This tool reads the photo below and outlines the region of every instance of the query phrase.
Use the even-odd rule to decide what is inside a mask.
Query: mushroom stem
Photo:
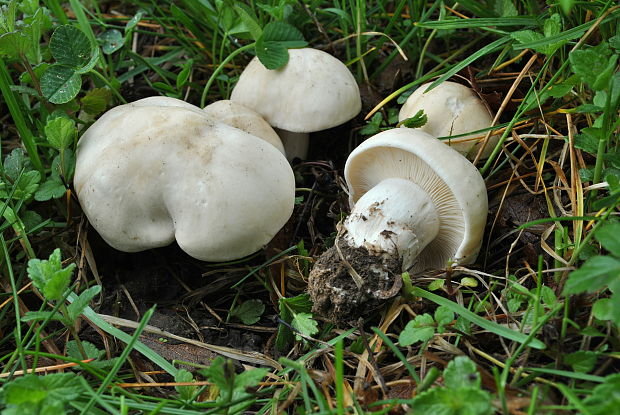
[[[390,178],[382,181],[362,196],[357,202],[351,214],[345,221],[334,246],[321,255],[310,273],[308,289],[314,305],[312,310],[338,323],[344,322],[348,317],[361,315],[378,306],[385,300],[397,295],[402,285],[400,274],[411,267],[420,253],[439,232],[439,219],[436,207],[425,190],[405,178]]]
[[[277,128],[274,129],[280,138],[284,147],[285,154],[289,162],[292,162],[296,157],[304,161],[307,157],[309,145],[309,133],[299,133]]]
[[[439,228],[439,218],[434,204],[427,193],[417,185],[409,180],[398,178],[390,178],[382,181],[361,197],[355,205],[351,214],[344,223],[345,239],[354,247],[365,247],[370,253],[396,255],[402,262],[402,269],[407,270],[412,266],[419,254],[437,235]]]

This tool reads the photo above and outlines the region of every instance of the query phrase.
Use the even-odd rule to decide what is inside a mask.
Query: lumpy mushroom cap
[[[270,125],[262,117],[259,113],[243,105],[230,100],[220,100],[212,103],[205,107],[204,110],[207,114],[224,123],[231,126],[242,130],[250,134],[258,137],[268,142],[278,149],[284,155],[284,147],[278,135]]]
[[[361,100],[358,86],[352,74],[342,62],[325,52],[310,48],[288,49],[289,61],[284,67],[277,70],[268,70],[256,57],[251,61],[241,75],[231,94],[231,100],[239,103],[260,113],[270,125],[290,132],[306,133],[324,130],[344,123],[357,115],[361,109]]]
[[[475,92],[470,88],[455,82],[445,81],[429,92],[425,92],[431,83],[423,84],[409,96],[399,112],[399,122],[415,115],[419,110],[423,109],[428,118],[427,123],[419,128],[435,137],[446,137],[463,134],[491,127],[493,120],[492,114]],[[483,137],[485,133],[475,133],[443,141],[470,159],[474,158],[483,142],[482,138],[471,139],[475,137]],[[487,158],[494,148],[499,138],[498,136],[491,136],[482,153],[482,158]]]
[[[91,224],[111,246],[122,251],[133,252],[167,245],[176,239],[180,247],[193,257],[208,261],[223,261],[239,258],[256,251],[268,242],[286,222],[292,213],[294,202],[294,175],[284,156],[270,144],[245,132],[214,120],[199,109],[181,105],[162,105],[155,98],[117,107],[107,112],[84,133],[78,145],[75,179],[75,188],[82,207]]]
[[[401,178],[411,180],[427,192],[437,209],[440,227],[437,237],[426,246],[419,256],[412,270],[417,272],[429,269],[444,269],[450,261],[459,264],[468,264],[474,262],[480,249],[487,215],[488,204],[485,184],[477,169],[459,153],[427,133],[416,129],[400,128],[382,132],[366,140],[351,153],[345,165],[345,178],[349,187],[351,207],[365,193],[385,179],[392,178]]]

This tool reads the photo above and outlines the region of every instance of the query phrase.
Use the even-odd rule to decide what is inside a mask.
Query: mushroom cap
[[[111,246],[122,251],[133,252],[167,245],[176,239],[180,247],[193,257],[208,261],[223,261],[239,258],[258,250],[271,239],[286,222],[292,213],[294,202],[294,175],[285,157],[270,144],[245,132],[214,120],[203,112],[183,105],[177,106],[146,105],[157,101],[151,100],[119,106],[107,112],[84,133],[78,145],[75,179],[75,188],[82,207],[92,225]]]
[[[412,271],[445,268],[450,260],[460,264],[468,264],[474,262],[480,249],[487,215],[488,203],[485,184],[477,169],[464,157],[456,151],[430,135],[417,129],[398,128],[382,132],[366,140],[351,153],[345,165],[345,178],[348,183],[351,207],[365,193],[385,179],[392,178],[401,178],[411,180],[427,192],[436,207],[439,218],[439,230],[436,238],[427,245],[420,254]]]
[[[237,128],[262,139],[268,142],[278,149],[283,154],[285,154],[284,147],[278,135],[270,125],[255,111],[231,100],[218,100],[203,108],[206,113],[219,121],[231,126]]]
[[[260,113],[269,124],[275,127],[293,132],[306,133],[324,130],[344,123],[357,115],[361,109],[361,100],[358,86],[352,74],[342,62],[325,52],[310,48],[288,49],[289,61],[284,67],[277,70],[267,70],[256,57],[251,61],[241,75],[231,94],[231,100],[242,104]]]
[[[409,96],[399,112],[399,121],[412,117],[422,108],[429,119],[420,129],[436,137],[446,137],[458,135],[491,127],[493,123],[493,116],[485,104],[472,89],[455,82],[445,81],[427,93],[424,92],[432,83],[423,84]],[[482,143],[483,139],[467,140],[469,138],[479,137],[485,134],[475,133],[445,141],[450,146],[469,158],[475,157]],[[481,157],[486,159],[491,153],[500,137],[496,135],[490,137]]]

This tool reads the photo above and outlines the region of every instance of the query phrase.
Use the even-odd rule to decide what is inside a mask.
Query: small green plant
[[[474,363],[467,357],[460,356],[449,362],[443,373],[444,386],[431,388],[419,394],[412,400],[411,405],[416,414],[423,415],[441,414],[446,415],[479,415],[492,414],[491,395],[481,388],[480,376]]]
[[[5,407],[2,411],[2,415],[31,415],[54,414],[65,414],[65,408],[68,402],[79,397],[84,390],[79,378],[73,373],[56,373],[43,376],[39,376],[32,374],[27,374],[4,385],[2,389],[2,402]]]
[[[564,288],[565,295],[582,293],[586,292],[593,293],[599,291],[603,293],[608,290],[612,294],[607,297],[597,299],[593,305],[592,311],[594,316],[600,320],[609,320],[620,327],[620,222],[609,222],[599,228],[594,235],[603,248],[608,251],[610,255],[598,255],[588,258],[579,269],[571,272]]]
[[[431,339],[436,332],[440,334],[445,332],[445,326],[454,320],[454,313],[448,308],[444,306],[440,306],[435,310],[434,317],[427,313],[422,314],[417,316],[407,324],[399,336],[399,344],[402,346],[407,346],[419,342],[425,342]]]
[[[48,319],[60,321],[70,330],[83,359],[88,359],[89,355],[79,339],[75,326],[75,322],[94,297],[101,291],[101,287],[96,285],[85,290],[68,306],[64,305],[64,300],[69,293],[68,288],[76,265],[72,263],[66,267],[62,266],[60,249],[56,248],[47,261],[34,258],[28,261],[28,275],[34,285],[48,301],[57,302],[59,312],[49,311],[30,311],[23,317],[23,321],[44,320]]]
[[[280,351],[285,350],[293,339],[302,340],[301,334],[307,336],[312,336],[318,332],[318,322],[312,318],[311,310],[312,304],[307,294],[302,294],[295,297],[289,298],[281,298],[279,301],[280,317],[285,324],[281,323],[278,327],[278,331],[276,339],[276,346]],[[294,333],[293,329],[299,333]]]
[[[241,373],[237,374],[234,369],[232,361],[219,356],[211,362],[211,365],[206,369],[201,370],[200,374],[213,383],[217,389],[215,394],[217,397],[216,401],[221,409],[218,413],[225,414],[237,414],[241,413],[253,403],[255,399],[255,394],[252,389],[258,385],[268,372],[267,369],[261,368],[247,370]]]

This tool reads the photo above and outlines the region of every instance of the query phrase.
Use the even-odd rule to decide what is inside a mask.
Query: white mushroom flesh
[[[385,253],[402,256],[402,269],[409,269],[424,248],[437,236],[440,226],[436,207],[428,194],[419,186],[409,180],[398,178],[390,178],[382,181],[367,192],[357,201],[351,213],[344,222],[345,236],[353,246],[363,246],[370,252],[376,254]]]

